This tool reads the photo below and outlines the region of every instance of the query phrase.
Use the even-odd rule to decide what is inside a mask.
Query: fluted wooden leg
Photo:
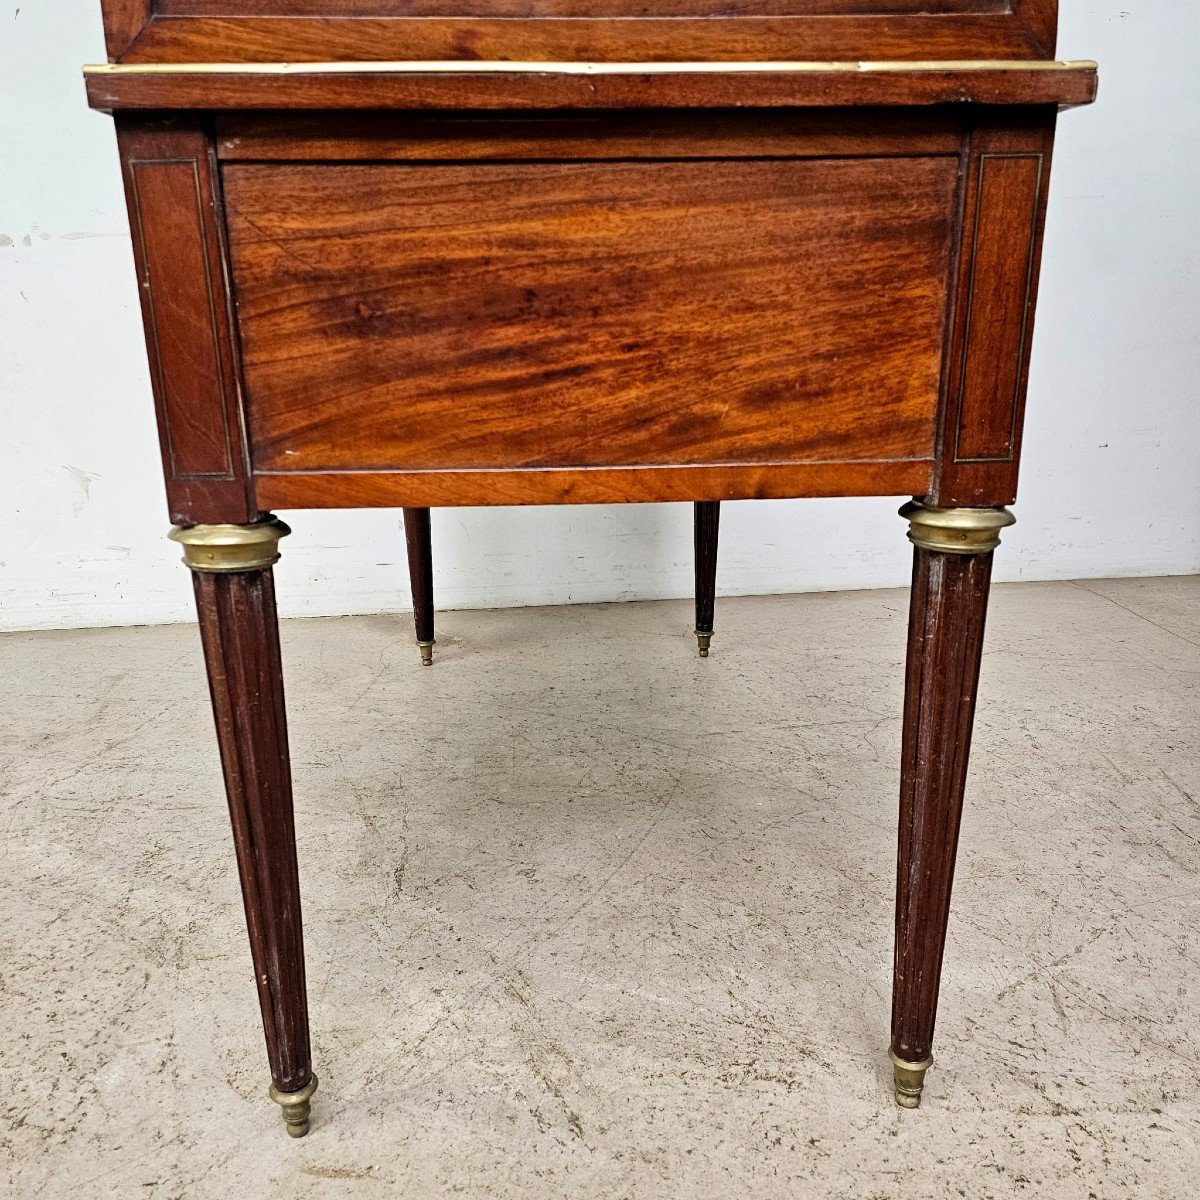
[[[1013,521],[1004,509],[937,509],[915,503],[901,510],[911,521],[909,537],[915,544],[904,708],[897,881],[895,960],[891,1049],[897,1102],[904,1107],[918,1107],[925,1073],[932,1061],[932,1043],[979,673],[992,560],[1000,529]]]
[[[701,657],[707,657],[714,628],[715,590],[720,502],[695,502],[694,511],[695,578],[695,632]]]
[[[430,508],[405,508],[404,521],[417,644],[421,653],[423,665],[432,665],[432,649],[435,644]]]
[[[185,562],[192,568],[198,614],[272,1080],[270,1095],[282,1107],[288,1133],[299,1137],[308,1130],[310,1100],[317,1084],[311,1065],[300,898],[283,685],[272,569],[278,542],[288,528],[272,518],[250,526],[198,526],[172,531],[172,537],[184,544]]]

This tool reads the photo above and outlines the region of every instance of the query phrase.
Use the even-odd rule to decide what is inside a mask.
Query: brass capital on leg
[[[288,1136],[298,1138],[303,1136],[309,1131],[311,1104],[311,1100],[319,1083],[314,1073],[308,1084],[294,1092],[282,1092],[272,1084],[268,1091],[269,1098],[280,1105]]]
[[[278,542],[292,531],[286,524],[272,515],[266,515],[258,521],[248,524],[204,524],[172,528],[167,537],[183,546],[185,564],[194,572],[219,574],[265,570],[279,559]]]
[[[969,555],[991,552],[1000,544],[999,530],[1015,524],[1015,516],[1005,507],[983,508],[963,507],[939,508],[915,499],[899,509],[899,514],[909,521],[908,538],[915,546],[936,552]]]
[[[889,1057],[893,1065],[895,1094],[897,1104],[902,1107],[913,1109],[919,1107],[926,1072],[933,1063],[932,1055],[919,1062],[909,1062],[896,1055],[894,1051],[889,1050]]]

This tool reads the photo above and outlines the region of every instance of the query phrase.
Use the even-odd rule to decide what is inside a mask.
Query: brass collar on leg
[[[269,568],[279,559],[278,542],[292,531],[286,524],[274,516],[267,516],[251,524],[212,524],[173,528],[167,536],[183,546],[185,564],[193,571],[208,573],[245,572]]]
[[[938,508],[914,499],[899,510],[900,515],[910,521],[909,540],[916,546],[932,551],[957,554],[980,554],[992,551],[1000,544],[999,531],[1015,523],[1015,516],[1004,507],[988,508],[959,507],[955,508]]]

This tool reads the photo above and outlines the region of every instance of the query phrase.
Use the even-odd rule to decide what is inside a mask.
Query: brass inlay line
[[[93,64],[83,66],[84,75],[252,74],[257,75],[389,74],[439,75],[443,74],[627,75],[716,74],[766,73],[785,74],[913,74],[961,71],[986,72],[1036,72],[1097,71],[1097,63],[1090,60],[991,60],[863,61],[611,62],[464,60],[405,61],[287,62],[229,62]]]

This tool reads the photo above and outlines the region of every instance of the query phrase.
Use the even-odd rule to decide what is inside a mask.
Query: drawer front
[[[253,465],[258,474],[740,464],[902,462],[931,458],[942,367],[957,159],[934,157],[437,164],[228,163],[223,174]]]

